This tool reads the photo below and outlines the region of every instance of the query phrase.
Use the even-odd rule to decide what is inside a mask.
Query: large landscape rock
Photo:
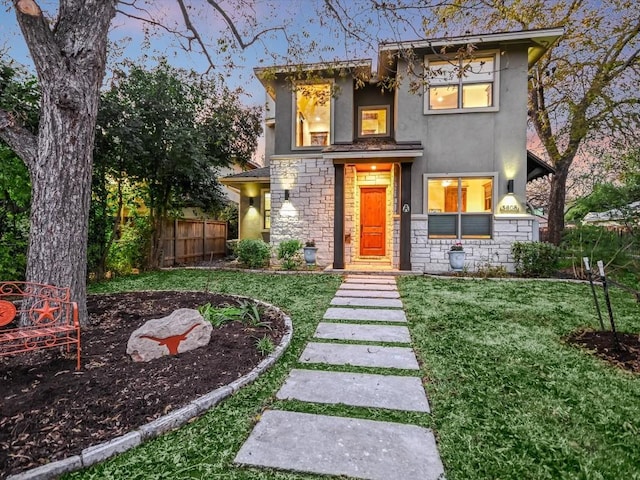
[[[147,361],[167,355],[174,355],[192,350],[207,345],[211,339],[212,326],[209,322],[205,321],[198,311],[193,309],[177,309],[168,316],[163,318],[150,320],[132,333],[127,344],[127,352],[134,361]]]

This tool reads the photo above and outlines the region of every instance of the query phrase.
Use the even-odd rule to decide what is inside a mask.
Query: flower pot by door
[[[307,265],[308,266],[312,266],[316,264],[316,256],[318,248],[316,247],[304,247],[303,250],[304,255],[304,259]]]
[[[465,256],[465,252],[460,250],[461,251],[449,251],[449,260],[451,268],[454,272],[458,272],[462,270],[464,266]]]

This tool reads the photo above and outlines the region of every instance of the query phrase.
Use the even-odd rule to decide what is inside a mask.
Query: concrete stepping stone
[[[331,305],[342,306],[356,306],[373,307],[396,308],[402,308],[403,306],[402,301],[398,299],[372,298],[343,297],[342,297],[334,297],[331,302]]]
[[[388,322],[407,322],[406,316],[403,310],[393,309],[375,309],[355,308],[329,307],[323,317],[324,319],[339,320],[387,321]]]
[[[299,359],[300,363],[319,363],[333,365],[347,365],[369,367],[390,368],[418,370],[419,366],[413,350],[407,347],[390,347],[386,346],[319,343],[309,342]]]
[[[365,325],[341,323],[328,323],[322,322],[318,326],[313,337],[325,339],[350,340],[365,341],[390,342],[407,343],[411,342],[410,334],[408,328],[403,326],[371,325]]]
[[[350,283],[342,283],[339,288],[341,290],[360,290],[383,291],[397,291],[397,288],[395,284],[391,285],[383,284],[372,284]]]
[[[294,369],[290,373],[284,384],[276,395],[278,399],[284,400],[291,399],[303,401],[330,404],[342,404],[354,406],[422,412],[430,413],[428,401],[423,387],[420,378],[416,377],[398,376],[305,370]]]
[[[350,274],[345,277],[346,280],[353,279],[369,279],[394,280],[395,282],[395,277],[391,275],[380,275],[372,274],[358,275]]]
[[[344,282],[345,283],[375,284],[396,285],[395,279],[391,278],[379,278],[357,277],[347,277]]]
[[[434,436],[431,430],[412,425],[293,412],[269,410],[265,412],[234,460],[238,464],[331,475],[344,475],[355,478],[375,480],[401,479],[406,480],[434,480],[444,478],[444,469],[437,450]]]
[[[387,298],[396,299],[400,298],[399,292],[395,291],[383,291],[361,290],[339,289],[334,296],[339,297],[348,297],[381,298]]]

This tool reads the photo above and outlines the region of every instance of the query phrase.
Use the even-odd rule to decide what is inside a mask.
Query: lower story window
[[[493,177],[441,177],[437,178],[428,178],[426,187],[427,191],[428,237],[433,238],[458,239],[483,238],[491,238],[492,232],[493,204]]]
[[[263,190],[263,203],[262,201],[263,209],[263,225],[265,230],[270,230],[271,224],[271,192]]]

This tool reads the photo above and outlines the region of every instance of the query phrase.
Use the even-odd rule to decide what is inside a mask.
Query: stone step
[[[402,308],[403,306],[402,301],[398,299],[372,298],[343,297],[342,297],[334,297],[331,302],[331,305],[342,306],[358,306],[373,307],[396,308]]]
[[[343,297],[376,298],[387,298],[396,299],[400,298],[399,292],[395,291],[381,291],[363,290],[359,290],[339,289],[334,296],[339,297]]]
[[[314,335],[315,338],[360,341],[410,343],[411,341],[410,334],[408,328],[404,326],[370,325],[366,325],[342,323],[329,323],[323,322],[318,325]]]
[[[359,345],[309,342],[298,360],[302,363],[317,363],[333,365],[350,365],[354,366],[388,368],[418,370],[419,366],[413,350],[407,347],[390,347],[370,345]]]
[[[278,399],[284,400],[291,399],[307,402],[311,402],[331,404],[341,404],[353,406],[412,411],[430,413],[429,404],[423,387],[420,378],[416,377],[398,376],[305,370],[294,369],[290,373],[284,384],[276,395]]]
[[[347,277],[343,283],[349,283],[372,284],[395,285],[397,284],[394,278],[380,278],[358,277]]]
[[[383,284],[373,284],[351,283],[342,283],[339,288],[341,290],[360,290],[383,291],[397,291],[397,288],[395,284],[391,285]]]
[[[403,310],[393,309],[373,309],[355,308],[329,307],[323,317],[324,319],[339,320],[356,320],[371,321],[394,322],[407,322],[406,316]]]
[[[391,275],[364,274],[348,274],[345,278],[346,280],[355,279],[368,279],[389,280],[394,280],[395,282],[395,276]]]
[[[437,450],[434,436],[431,430],[412,425],[293,412],[268,410],[263,413],[260,420],[235,458],[235,463],[243,465],[269,467],[279,469],[330,475],[343,475],[355,478],[375,480],[401,479],[406,480],[434,480],[444,478],[444,469]]]

